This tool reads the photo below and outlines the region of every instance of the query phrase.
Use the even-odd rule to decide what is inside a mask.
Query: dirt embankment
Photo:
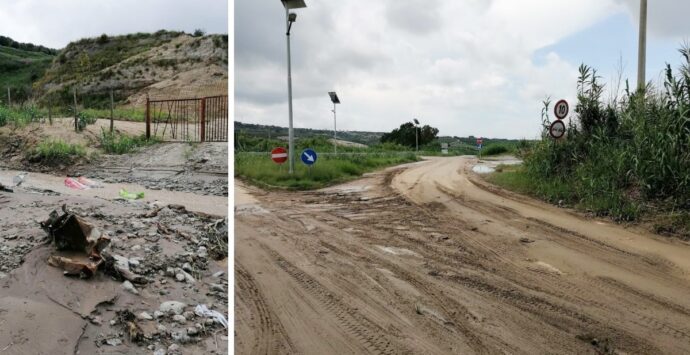
[[[310,193],[266,192],[236,183],[235,228],[235,284],[236,320],[235,351],[241,353],[380,353],[384,354],[513,353],[665,353],[680,354],[690,352],[690,245],[595,219],[587,219],[565,210],[491,187],[472,174],[473,157],[436,158],[370,175],[355,182]]]

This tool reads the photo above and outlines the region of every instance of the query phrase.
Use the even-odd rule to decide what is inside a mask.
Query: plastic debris
[[[126,199],[133,199],[131,200],[138,199],[143,199],[144,197],[144,192],[134,193],[129,192],[127,191],[123,188],[124,189],[120,189],[119,194],[122,197]]]
[[[221,324],[226,328],[228,327],[228,323],[224,315],[219,312],[213,310],[209,310],[206,305],[200,304],[195,307],[195,314],[198,316],[211,317],[217,322]]]
[[[81,184],[90,188],[103,188],[103,185],[100,183],[89,179],[83,176],[81,176],[76,180]]]
[[[71,177],[69,177],[64,180],[64,185],[73,189],[84,190],[89,188],[89,187],[79,182],[78,180]]]
[[[27,175],[28,175],[28,172],[20,172],[20,173],[13,177],[13,182],[15,186],[16,187],[20,186],[25,180]]]
[[[48,234],[58,251],[74,251],[86,253],[82,259],[77,256],[73,258],[69,258],[57,255],[53,255],[49,257],[48,262],[50,265],[64,269],[65,275],[77,275],[83,278],[88,278],[94,275],[99,266],[103,263],[103,257],[100,253],[110,244],[110,239],[103,234],[99,229],[81,217],[67,211],[66,206],[62,205],[62,215],[56,210],[50,213],[48,219],[40,224],[41,226]]]

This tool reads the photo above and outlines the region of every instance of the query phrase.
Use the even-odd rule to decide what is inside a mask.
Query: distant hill
[[[288,136],[288,127],[271,126],[256,124],[244,123],[235,121],[234,126],[235,132],[252,136],[268,138],[269,134],[274,139]],[[380,138],[384,132],[349,131],[339,131],[337,133],[337,139],[368,145],[372,145],[378,143]],[[298,128],[294,128],[294,135],[300,138],[310,138],[322,136],[329,138],[333,138],[333,130],[325,130]]]
[[[57,50],[29,43],[23,43],[17,42],[8,37],[0,36],[0,102],[6,103],[7,97],[7,87],[11,87],[11,95],[15,102],[24,100],[30,96],[32,84],[43,76],[45,72],[50,66],[52,61],[55,57]]]
[[[268,138],[279,139],[288,136],[288,128],[284,127],[245,123],[234,121],[234,127],[235,133],[255,137]],[[338,139],[353,142],[369,145],[380,144],[380,139],[384,132],[352,131],[337,131]],[[452,147],[461,147],[459,146],[474,147],[476,144],[476,137],[472,136],[465,137],[449,136],[440,136],[434,144],[447,143]],[[294,128],[294,133],[297,138],[309,138],[320,137],[333,138],[333,130],[325,130],[298,128]],[[489,138],[483,137],[483,145],[498,143],[515,143],[519,140],[498,138]]]
[[[82,39],[71,43],[61,50],[46,72],[34,85],[34,90],[41,99],[49,95],[59,100],[69,102],[71,91],[75,85],[85,95],[108,95],[110,89],[114,89],[118,101],[140,104],[147,94],[154,98],[183,98],[227,94],[228,39],[226,35],[192,35],[180,32],[162,30],[154,33],[139,33],[116,36],[102,35],[98,37]]]

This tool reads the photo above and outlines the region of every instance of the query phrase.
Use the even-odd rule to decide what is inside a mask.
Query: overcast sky
[[[328,91],[336,90],[342,102],[338,107],[338,129],[388,131],[417,116],[422,123],[438,127],[441,135],[534,138],[539,132],[541,100],[549,94],[555,100],[566,97],[571,103],[575,95],[577,68],[581,62],[595,66],[608,84],[622,65],[624,75],[635,86],[638,8],[640,0],[379,0],[375,1],[345,0],[337,1],[305,0],[309,7],[297,10],[298,18],[292,29],[292,66],[295,127],[332,129],[333,123]],[[235,55],[235,119],[244,122],[288,126],[284,9],[278,0],[236,0],[234,5]],[[690,33],[690,1],[650,0],[649,6],[647,79],[655,81],[667,61],[676,67],[682,61],[676,49]]]
[[[53,48],[61,48],[70,42],[85,37],[94,37],[104,33],[113,35],[140,32],[154,32],[161,29],[191,32],[198,28],[210,33],[228,33],[228,2],[224,0],[1,0],[0,5],[0,35],[8,36],[17,41],[38,44]]]

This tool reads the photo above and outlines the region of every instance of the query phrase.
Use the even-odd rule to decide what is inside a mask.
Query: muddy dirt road
[[[235,351],[240,354],[291,353],[317,354],[334,353],[427,354],[468,353],[689,353],[690,345],[690,245],[595,219],[587,219],[572,212],[494,188],[472,172],[474,157],[435,158],[369,175],[351,183],[309,193],[265,192],[236,181],[235,230]]]

